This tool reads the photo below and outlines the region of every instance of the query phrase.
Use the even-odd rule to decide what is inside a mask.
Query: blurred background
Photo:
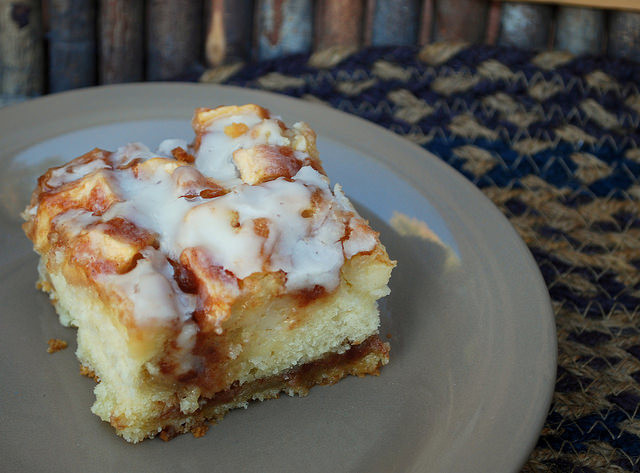
[[[226,66],[213,76],[227,78],[245,62],[272,59],[292,54],[325,53],[320,62],[335,62],[359,49],[369,46],[419,46],[440,41],[507,46],[527,50],[557,49],[577,55],[590,54],[640,61],[640,0],[560,0],[553,2],[505,2],[493,0],[58,0],[0,0],[0,105],[44,94],[94,85],[149,80],[197,80],[206,70]]]

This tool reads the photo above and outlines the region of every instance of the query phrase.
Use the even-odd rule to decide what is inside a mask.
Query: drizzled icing
[[[103,276],[105,282],[110,283],[121,294],[134,305],[134,314],[146,314],[145,320],[152,321],[168,322],[176,318],[176,314],[183,315],[182,319],[186,320],[189,310],[194,311],[196,305],[195,296],[186,294],[178,290],[173,286],[172,269],[165,257],[158,251],[150,248],[142,251],[143,258],[139,260],[132,270],[124,274],[109,274]]]
[[[291,180],[278,179],[256,186],[238,185],[228,194],[193,208],[186,215],[176,241],[176,248],[199,247],[206,248],[218,264],[242,279],[256,272],[283,270],[287,275],[287,290],[297,290],[320,285],[331,291],[338,285],[339,269],[344,261],[340,239],[345,231],[344,222],[329,216],[331,208],[316,214],[311,218],[302,218],[302,212],[310,206],[313,191],[320,191],[324,198],[330,198],[331,194],[327,183],[318,172],[307,166],[302,168]],[[266,238],[257,234],[254,228],[254,220],[267,218],[269,231]],[[239,227],[232,227],[232,220],[237,220]],[[265,261],[265,255],[270,255],[269,261]]]
[[[203,174],[219,181],[231,181],[240,176],[233,160],[233,152],[242,148],[246,149],[260,144],[264,144],[285,146],[289,144],[289,140],[282,135],[280,127],[274,119],[262,119],[254,115],[236,115],[217,120],[209,127],[200,144],[195,165]],[[225,128],[236,123],[240,123],[246,125],[251,130],[235,138],[230,137],[224,132]]]
[[[191,201],[182,197],[183,193],[176,183],[178,177],[184,172],[180,167],[170,170],[165,166],[158,166],[150,173],[143,176],[136,177],[132,171],[113,172],[113,176],[122,200],[112,205],[103,216],[106,220],[117,217],[122,217],[141,227],[158,234],[161,249],[175,259],[179,258],[180,251],[175,246],[176,234],[182,224],[187,211],[203,201]]]
[[[110,160],[112,163],[116,163],[121,166],[125,166],[136,159],[146,160],[156,156],[147,146],[141,143],[130,143],[119,148],[111,155]]]
[[[87,163],[71,166],[66,166],[52,170],[50,175],[47,181],[47,185],[52,188],[57,188],[69,182],[76,181],[97,170],[107,168],[108,166],[104,161],[98,160],[92,160]]]
[[[197,301],[195,296],[180,291],[173,277],[173,271],[165,256],[159,251],[152,248],[147,248],[141,252],[143,257],[132,270],[124,274],[106,274],[101,276],[102,283],[109,287],[132,305],[133,314],[140,325],[159,323],[160,324],[171,324],[177,319],[180,324],[180,331],[176,339],[179,356],[175,360],[177,373],[186,372],[193,368],[194,359],[191,353],[196,343],[197,327],[190,316],[196,308]]]
[[[70,210],[57,216],[55,222],[77,235],[86,224],[121,218],[157,235],[158,249],[146,248],[132,270],[124,274],[107,274],[99,276],[104,284],[132,301],[134,315],[139,322],[179,320],[186,325],[195,309],[194,295],[183,293],[177,285],[168,258],[179,262],[184,249],[198,248],[206,252],[211,262],[241,280],[255,273],[282,271],[286,276],[286,291],[292,292],[321,286],[329,292],[339,285],[341,267],[347,259],[358,253],[372,250],[376,244],[375,234],[358,215],[337,184],[332,193],[327,178],[311,166],[304,165],[290,178],[279,177],[253,186],[243,182],[232,155],[236,150],[253,148],[258,145],[292,146],[280,121],[248,113],[218,118],[201,131],[197,148],[190,147],[182,140],[164,140],[155,153],[140,143],[127,144],[107,158],[56,170],[49,179],[48,186],[58,186],[95,172],[104,173],[119,198],[102,216],[88,215],[86,211]],[[172,158],[174,148],[181,148],[196,157],[192,165]],[[191,327],[180,334],[181,345],[188,350],[195,342],[195,330]],[[296,148],[294,156],[302,162],[310,155]],[[238,137],[225,132],[230,126],[239,131]]]

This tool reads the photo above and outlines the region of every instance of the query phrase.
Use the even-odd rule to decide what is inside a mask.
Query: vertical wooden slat
[[[432,40],[433,32],[434,10],[434,0],[424,0],[422,6],[421,16],[420,18],[419,35],[418,41],[419,45],[424,45],[428,43]]]
[[[548,5],[536,5],[520,3],[504,3],[502,7],[501,24],[501,32],[498,41],[501,45],[526,49],[543,49],[549,46],[550,39],[552,32],[552,21],[553,7]]]
[[[587,8],[571,7],[562,6],[558,10],[556,21],[556,40],[555,45],[556,49],[565,50],[577,55],[584,54],[595,54],[603,51],[606,37],[605,32],[605,11]]]
[[[144,0],[100,0],[99,9],[99,82],[105,84],[139,81],[144,79]]]
[[[502,6],[502,2],[494,0],[492,0],[489,6],[489,10],[487,16],[487,22],[486,31],[485,42],[490,45],[495,45],[498,40],[500,32],[501,12]]]
[[[373,25],[375,9],[376,0],[366,0],[365,8],[364,35],[364,43],[366,46],[370,46],[372,41],[372,37]]]
[[[49,31],[50,25],[50,12],[51,8],[50,4],[51,4],[53,0],[41,0],[41,21],[43,34],[46,42],[46,37]]]
[[[608,54],[614,57],[631,59],[636,61],[640,61],[640,13],[621,11],[610,12],[609,19]]]
[[[36,0],[10,1],[3,0],[0,3],[0,96],[0,101],[4,103],[13,100],[41,94],[44,90],[44,61],[40,1]]]
[[[205,56],[208,67],[214,67],[219,65],[248,59],[251,52],[254,9],[254,0],[205,0],[205,14],[207,21],[205,47]]]
[[[312,37],[312,20],[313,2],[309,0],[258,0],[256,14],[256,33],[257,55],[258,59],[269,59],[295,53],[305,53],[311,51]]]
[[[436,2],[435,7],[435,40],[440,41],[466,41],[476,43],[484,42],[486,24],[489,4],[486,0],[441,0]]]
[[[185,73],[187,69],[197,63],[200,55],[201,48],[202,2],[197,0],[147,0],[146,13],[146,39],[147,51],[146,62],[147,80],[167,80],[174,79]]]
[[[362,43],[362,34],[363,28],[364,0],[324,0],[316,3],[314,19],[314,50],[320,50],[333,46],[354,47],[359,47]]]
[[[371,24],[369,25],[370,31],[368,35],[371,39],[371,44],[375,46],[398,45],[413,45],[417,44],[418,38],[418,29],[421,9],[420,0],[374,0],[367,3],[372,12]]]
[[[48,4],[49,16],[49,61],[48,76],[50,93],[94,85],[96,73],[96,42],[95,19],[95,1],[89,0],[49,0]]]

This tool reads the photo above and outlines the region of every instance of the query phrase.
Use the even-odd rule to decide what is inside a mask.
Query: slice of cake
[[[130,144],[112,152],[96,149],[42,175],[24,215],[24,229],[40,257],[38,287],[49,293],[63,324],[78,327],[78,355],[84,373],[96,378],[94,413],[112,425],[120,436],[133,443],[160,434],[164,439],[191,429],[200,432],[205,422],[218,420],[230,409],[247,405],[248,401],[277,397],[281,393],[305,395],[313,385],[334,383],[346,375],[378,374],[379,368],[388,362],[389,346],[378,338],[379,316],[376,300],[390,293],[387,285],[393,265],[376,234],[354,209],[337,184],[332,191],[317,154],[315,133],[303,122],[289,127],[257,105],[197,109],[193,121],[195,139],[191,145],[181,140],[165,140],[154,154],[142,144]]]

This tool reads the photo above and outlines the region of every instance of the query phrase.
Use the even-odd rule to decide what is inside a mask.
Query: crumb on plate
[[[66,341],[58,339],[49,339],[47,343],[48,343],[48,345],[47,352],[51,354],[58,352],[58,351],[66,349],[68,345]]]

